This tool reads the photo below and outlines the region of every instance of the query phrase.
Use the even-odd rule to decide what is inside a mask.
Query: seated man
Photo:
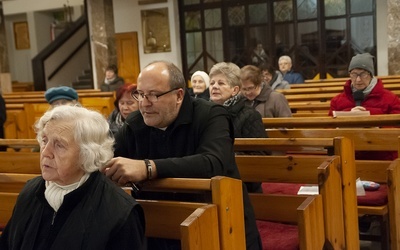
[[[186,88],[186,82],[182,73],[174,64],[164,61],[157,61],[146,66],[139,75],[137,83],[137,91],[133,92],[133,97],[139,101],[139,112],[135,112],[128,116],[125,123],[116,135],[115,156],[103,170],[107,176],[117,183],[122,186],[132,182],[140,182],[157,178],[177,177],[198,178],[210,178],[217,175],[233,177],[239,179],[240,175],[236,164],[233,148],[234,137],[232,121],[229,112],[222,106],[205,100],[201,98],[191,98]],[[243,184],[244,217],[247,249],[261,249],[261,241],[256,225],[254,212],[245,186]],[[156,241],[149,241],[149,249],[175,249],[180,243]],[[163,199],[167,194],[160,194],[154,198]],[[173,194],[171,199],[179,199],[178,195]],[[139,197],[143,197],[144,193],[139,193]]]

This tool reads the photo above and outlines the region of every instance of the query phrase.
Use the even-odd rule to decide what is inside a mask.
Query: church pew
[[[353,140],[355,151],[389,151],[400,152],[398,138],[400,130],[396,128],[346,128],[334,128],[332,129],[267,129],[267,133],[272,137],[291,138],[324,138],[338,136],[344,136]],[[359,214],[375,215],[380,217],[381,225],[381,233],[385,236],[381,237],[368,237],[377,241],[381,241],[382,248],[387,250],[389,242],[389,236],[384,232],[389,231],[392,237],[398,235],[391,231],[397,231],[397,224],[391,223],[391,220],[397,221],[399,215],[395,213],[396,209],[391,201],[393,197],[397,197],[397,190],[394,188],[399,184],[395,183],[400,180],[389,177],[387,170],[392,161],[390,160],[356,160],[355,163],[357,176],[364,180],[377,182],[384,185],[388,189],[387,196],[388,202],[384,203],[380,202],[379,205],[358,205]],[[390,243],[393,249],[397,249],[399,240],[398,238],[391,238]],[[396,180],[396,182],[390,181],[387,179]]]
[[[220,245],[218,231],[219,226],[218,221],[217,206],[213,204],[188,202],[165,201],[157,200],[138,200],[144,211],[146,224],[146,236],[159,238],[180,240],[181,242],[182,249],[219,249]]]
[[[340,173],[343,185],[342,188],[343,204],[344,226],[344,231],[347,249],[359,249],[358,230],[358,217],[356,197],[355,177],[354,154],[354,146],[350,139],[342,137],[336,138],[236,138],[234,146],[235,151],[271,151],[275,155],[289,155],[293,154],[314,155],[321,155],[334,154],[340,156]],[[282,167],[281,171],[292,175],[294,179],[299,178],[295,174],[290,172],[292,166],[288,163],[288,168]],[[276,173],[266,178],[277,179],[273,177]],[[254,178],[259,178],[258,174],[253,174]],[[287,176],[283,175],[283,178],[290,178]],[[259,176],[263,176],[262,172]],[[292,164],[296,166],[299,164]]]
[[[341,193],[342,184],[340,172],[338,167],[340,163],[340,157],[334,156],[330,157],[324,156],[297,155],[293,156],[273,156],[237,155],[236,160],[242,180],[248,182],[281,183],[314,184],[318,185],[323,202],[324,212],[323,210],[325,228],[324,229],[325,233],[324,237],[325,244],[333,249],[344,249],[346,244],[345,242],[344,225],[343,200]]]
[[[241,197],[241,188],[237,184],[242,182],[237,180],[229,185],[227,181],[235,180],[227,177],[213,177],[211,183],[209,179],[192,179],[172,178],[153,180],[147,183],[142,187],[142,191],[187,192],[210,190],[212,198],[210,202],[217,204],[220,229],[220,233],[221,249],[245,249],[243,241],[241,238],[239,245],[236,237],[243,238],[244,230],[237,230],[238,226],[236,221],[243,220],[243,213],[242,209],[242,201],[239,202],[238,197]],[[323,235],[324,231],[323,226],[322,203],[316,198],[308,199],[308,197],[300,197],[288,198],[276,196],[268,196],[258,199],[251,195],[253,204],[259,211],[264,210],[261,214],[262,218],[268,218],[274,221],[282,221],[286,222],[299,223],[299,232],[301,236],[301,249],[319,249],[315,246],[320,246],[324,239]],[[276,211],[289,211],[292,212],[288,214],[282,213],[276,213]],[[281,203],[285,199],[290,203]],[[218,183],[220,178],[225,181]],[[269,207],[264,207],[266,202]],[[315,227],[317,225],[321,226]]]
[[[340,85],[336,86],[310,87],[310,86],[302,88],[280,89],[275,90],[287,96],[286,95],[312,94],[327,93],[333,93],[338,94],[344,91],[343,87],[344,83],[343,81]],[[385,84],[384,82],[385,89],[392,90],[390,91],[396,90],[400,90],[400,79],[393,83],[388,84],[390,83]]]
[[[144,210],[146,225],[146,236],[181,240],[182,249],[186,250],[209,249],[219,249],[218,221],[217,214],[217,209],[216,205],[201,203],[178,202],[158,201],[139,201]],[[18,193],[14,193],[0,192],[0,218],[0,229],[2,230],[11,216],[13,208],[17,199]]]
[[[307,119],[300,117],[280,117],[271,119],[269,118],[263,118],[263,123],[266,128],[328,128],[335,128],[339,127],[343,128],[348,127],[363,127],[386,126],[400,126],[400,114],[386,114],[384,115],[358,116],[334,117],[329,116],[323,117],[307,117]]]
[[[242,184],[241,180],[221,176],[217,176],[210,179],[178,178],[157,179],[144,183],[141,191],[172,192],[180,192],[201,193],[206,192],[211,194],[211,200],[206,202],[217,205],[218,209],[218,222],[220,226],[219,231],[221,249],[245,249],[244,217],[242,190]]]

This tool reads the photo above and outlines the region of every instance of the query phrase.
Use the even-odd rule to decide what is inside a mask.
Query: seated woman
[[[197,71],[192,75],[191,80],[191,82],[192,88],[189,89],[189,93],[192,97],[197,98],[202,98],[208,100],[210,99],[209,89],[208,91],[210,79],[207,73],[203,71]]]
[[[210,99],[214,102],[225,106],[231,114],[234,128],[234,134],[235,138],[263,138],[267,137],[262,120],[261,115],[254,109],[245,105],[246,99],[239,94],[241,86],[240,79],[240,69],[236,64],[232,63],[221,62],[214,65],[210,71]],[[245,183],[249,192],[261,192],[261,183]],[[265,152],[257,152],[258,155]]]
[[[82,107],[63,105],[54,108],[46,112],[35,125],[38,140],[40,147],[40,166],[42,174],[28,182],[20,193],[11,217],[0,239],[0,249],[121,249],[145,249],[146,240],[144,234],[145,227],[143,210],[136,201],[108,178],[97,170],[104,165],[113,157],[113,147],[114,141],[109,132],[109,126],[105,118],[98,112],[88,110]]]
[[[283,76],[280,71],[276,70],[275,69],[271,64],[267,63],[263,63],[257,67],[261,68],[260,69],[262,73],[264,83],[270,85],[272,90],[279,89],[290,89],[290,85],[288,81],[284,80],[283,81]]]
[[[269,84],[262,82],[262,74],[260,69],[255,66],[251,65],[246,65],[241,70],[241,81],[242,87],[241,92],[246,98],[246,105],[254,108],[260,113],[262,117],[266,118],[279,117],[291,117],[292,115],[288,102],[284,95],[281,93],[274,91]]]
[[[139,109],[139,105],[137,100],[132,97],[131,93],[136,90],[137,87],[136,84],[132,84],[128,85],[124,85],[119,88],[116,92],[116,99],[114,103],[115,108],[108,118],[108,121],[110,125],[110,129],[114,135],[118,130],[123,125],[125,120],[130,113]]]
[[[111,65],[106,68],[105,75],[104,83],[100,86],[101,91],[115,91],[120,87],[124,85],[124,79],[119,76],[118,75],[118,69],[116,65]]]
[[[59,87],[52,87],[48,89],[45,93],[45,98],[47,102],[51,105],[51,108],[61,105],[72,105],[70,106],[76,105],[80,106],[79,102],[78,101],[78,95],[75,89],[72,88],[67,86],[61,86]]]

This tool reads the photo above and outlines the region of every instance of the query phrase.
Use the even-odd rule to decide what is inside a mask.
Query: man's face
[[[60,185],[68,185],[77,182],[85,174],[81,166],[79,159],[80,148],[73,136],[73,122],[57,121],[49,121],[44,127],[42,139],[40,143],[40,165],[43,179],[47,181],[52,181]]]
[[[352,83],[353,87],[357,89],[358,90],[362,90],[369,86],[370,83],[372,78],[369,72],[364,70],[365,69],[356,69],[358,68],[354,69],[350,72],[350,76]]]
[[[183,89],[178,89],[157,98],[157,101],[153,102],[149,101],[145,96],[139,103],[139,109],[144,119],[146,125],[158,128],[164,128],[170,125],[177,117],[183,100],[184,93]],[[146,95],[158,95],[171,90],[169,83],[169,73],[166,66],[162,63],[155,63],[148,66],[140,73],[138,80],[137,91]]]
[[[291,70],[292,65],[289,61],[285,60],[281,60],[280,62],[279,60],[279,68],[282,73],[285,73]]]

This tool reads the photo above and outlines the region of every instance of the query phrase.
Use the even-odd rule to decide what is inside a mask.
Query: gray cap
[[[374,68],[374,61],[373,63],[374,58],[375,57],[368,53],[364,53],[362,54],[358,54],[354,56],[353,57],[349,65],[348,71],[350,72],[352,70],[356,68],[361,69],[363,69],[371,73],[372,77],[373,76],[375,75]]]

